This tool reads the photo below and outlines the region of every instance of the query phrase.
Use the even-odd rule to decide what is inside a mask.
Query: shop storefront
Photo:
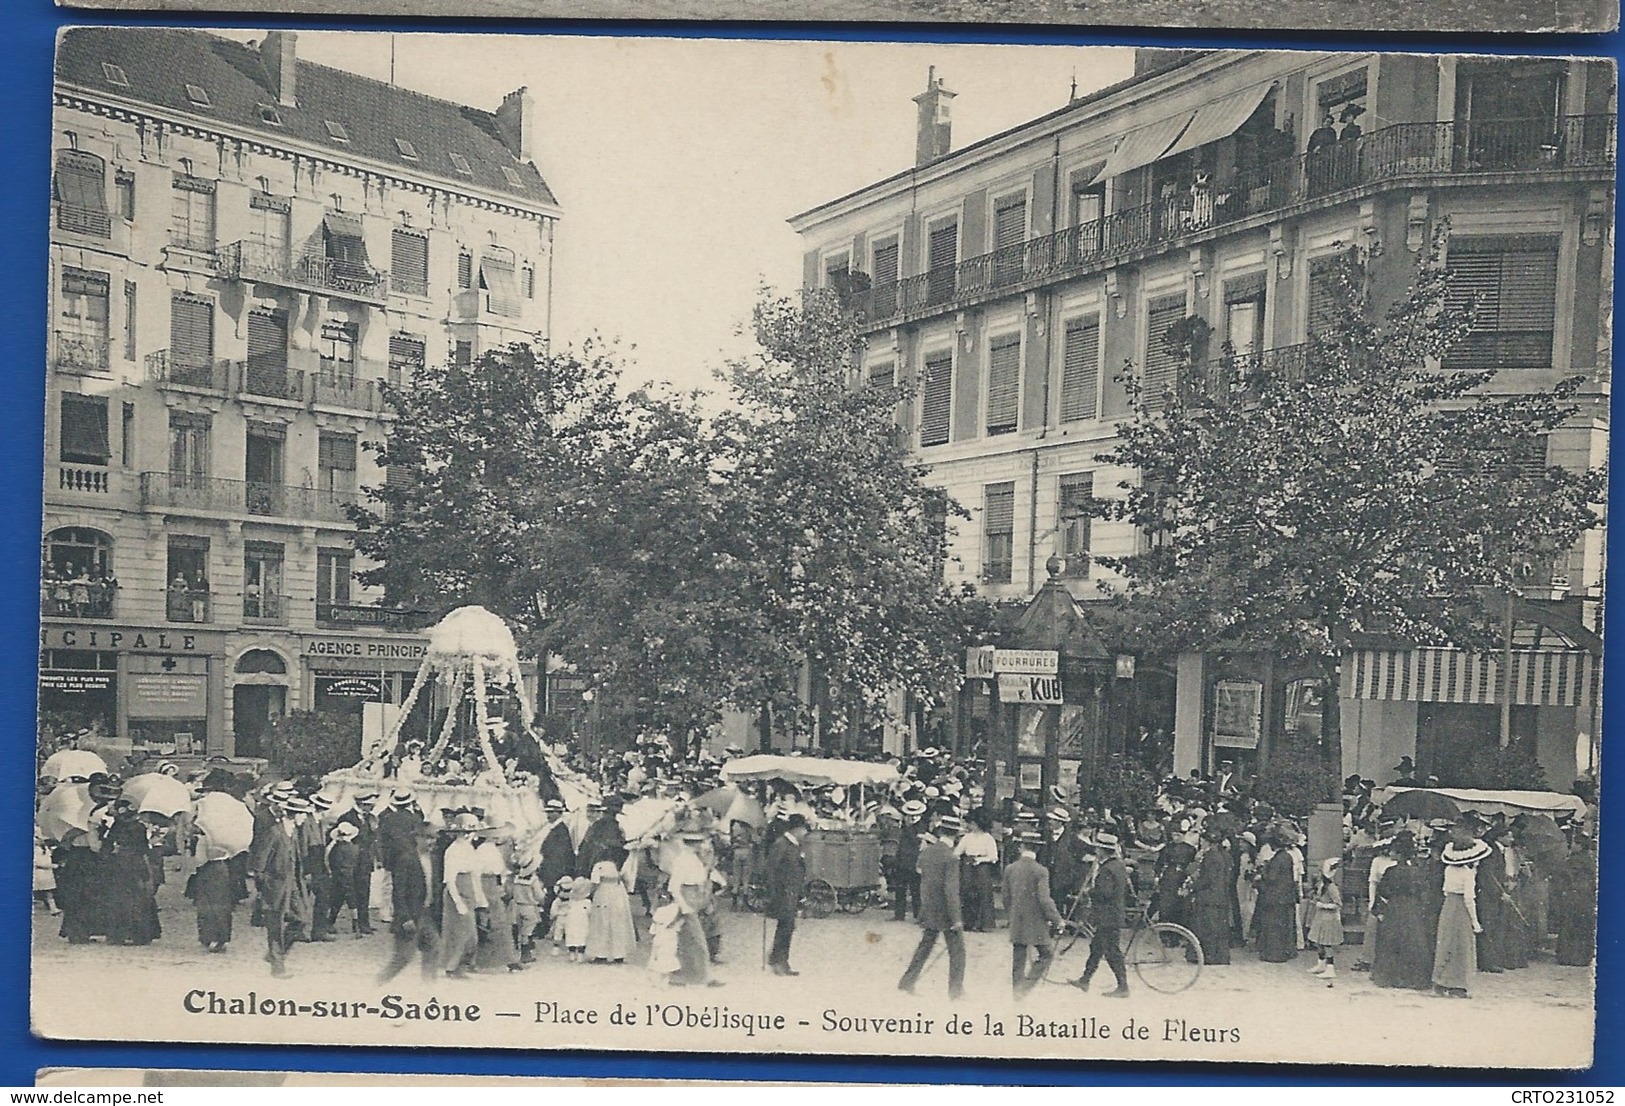
[[[306,637],[301,647],[307,710],[350,718],[362,742],[370,743],[383,737],[407,698],[427,649],[427,639],[400,635],[385,637]],[[434,704],[432,689],[425,690],[406,725],[407,736],[426,737]]]

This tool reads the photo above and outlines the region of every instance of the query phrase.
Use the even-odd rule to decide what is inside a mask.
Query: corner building
[[[536,106],[522,87],[489,112],[298,59],[296,34],[276,31],[250,46],[193,30],[77,27],[60,38],[55,94],[42,576],[41,707],[46,722],[97,726],[105,745],[187,755],[260,756],[265,727],[284,711],[318,709],[382,721],[366,704],[400,704],[423,652],[426,613],[392,608],[359,584],[348,507],[387,478],[363,443],[383,441],[392,422],[379,385],[407,386],[428,359],[467,360],[516,340],[545,344],[551,325],[552,245],[560,208],[535,164]]]
[[[1136,475],[1100,463],[1129,407],[1121,375],[1128,364],[1152,398],[1186,386],[1162,338],[1192,315],[1210,325],[1212,359],[1189,370],[1213,394],[1248,370],[1291,370],[1327,293],[1316,279],[1346,249],[1378,249],[1369,273],[1379,302],[1404,288],[1436,225],[1449,218],[1448,266],[1483,299],[1479,327],[1443,367],[1498,368],[1495,389],[1545,389],[1573,373],[1586,377],[1578,414],[1529,462],[1582,468],[1602,463],[1607,450],[1616,86],[1609,62],[1338,53],[1139,51],[1134,77],[960,150],[950,148],[952,91],[933,71],[921,96],[915,166],[790,220],[805,242],[804,283],[849,289],[863,324],[865,379],[910,383],[916,399],[899,417],[932,481],[972,513],[950,536],[946,577],[999,599],[1031,597],[1045,585],[1049,565],[1084,611],[1114,577],[1096,558],[1129,554],[1141,538],[1130,526],[1089,520],[1079,506]],[[1025,790],[1087,774],[1144,732],[1180,774],[1228,759],[1254,769],[1288,736],[1316,737],[1328,694],[1341,696],[1344,770],[1386,782],[1401,755],[1415,756],[1423,772],[1496,744],[1501,658],[1382,642],[1344,657],[1337,690],[1273,657],[1181,652],[1173,642],[1161,655],[1106,658],[1105,674],[1081,689],[1071,680],[1061,708],[1023,707],[998,770]],[[1604,534],[1599,530],[1532,575],[1517,602],[1513,662],[1513,733],[1534,742],[1551,784],[1561,789],[1596,763]],[[952,727],[959,744],[989,731],[986,684],[971,680]]]

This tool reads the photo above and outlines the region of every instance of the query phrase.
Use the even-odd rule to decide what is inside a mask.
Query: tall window
[[[1059,553],[1066,561],[1065,570],[1068,576],[1086,576],[1090,562],[1090,552],[1093,492],[1093,473],[1077,473],[1064,475],[1060,479],[1058,502],[1059,517],[1058,521]]]
[[[927,487],[923,492],[927,532],[933,542],[939,564],[945,563],[948,555],[948,496],[943,488]]]
[[[893,235],[876,241],[872,248],[872,272],[873,304],[876,317],[890,316],[898,306],[896,284],[899,278],[899,246],[897,237]]]
[[[136,195],[135,176],[133,172],[121,169],[115,172],[115,193],[117,214],[124,222],[133,222],[135,218]]]
[[[366,246],[361,218],[356,214],[329,210],[324,215],[322,227],[326,256],[331,265],[332,277],[336,282],[370,286],[376,278]]]
[[[473,261],[471,253],[466,248],[459,251],[457,262],[457,284],[459,288],[466,290],[472,288],[473,274]]]
[[[1013,564],[1014,510],[1014,482],[987,484],[984,489],[983,544],[983,580],[995,584],[1009,584],[1012,580]]]
[[[172,179],[172,199],[171,242],[183,248],[203,252],[213,252],[216,247],[215,214],[215,181],[179,173]]]
[[[211,298],[174,290],[171,294],[169,361],[170,379],[174,382],[208,386],[211,381],[214,352],[214,303]]]
[[[396,227],[392,232],[391,253],[391,284],[398,291],[406,294],[422,296],[428,294],[428,238],[424,232]]]
[[[357,327],[353,322],[330,320],[322,325],[318,343],[321,376],[330,384],[353,386],[356,380],[356,357]]]
[[[925,361],[923,386],[921,390],[920,445],[924,447],[944,444],[949,441],[951,424],[953,361],[950,351],[927,356]]]
[[[350,550],[338,549],[318,549],[317,556],[316,600],[319,618],[324,617],[327,608],[333,605],[348,605],[351,601],[351,582],[353,567],[353,558]]]
[[[169,467],[171,486],[201,488],[210,471],[210,416],[206,414],[172,411],[169,416]]]
[[[123,285],[124,326],[123,331],[124,345],[123,356],[126,361],[135,361],[137,353],[136,325],[137,315],[137,286],[135,282],[126,280]]]
[[[425,365],[425,340],[419,336],[403,333],[389,336],[388,382],[394,387],[402,387],[409,383]]]
[[[1225,340],[1233,354],[1238,358],[1247,359],[1263,350],[1266,285],[1264,274],[1256,272],[1227,281],[1224,288],[1225,314]]]
[[[331,502],[348,504],[355,501],[357,486],[357,435],[322,432],[319,437],[318,479],[320,493]]]
[[[843,293],[848,287],[851,268],[850,254],[844,251],[824,258],[823,287]]]
[[[249,423],[245,437],[244,467],[246,483],[246,504],[249,514],[279,516],[287,513],[284,486],[285,426]]]
[[[1060,417],[1063,422],[1097,418],[1101,328],[1099,314],[1090,314],[1067,322],[1065,328],[1060,406]]]
[[[1312,338],[1325,334],[1339,323],[1339,280],[1354,262],[1352,251],[1340,251],[1311,258],[1308,267],[1307,283],[1306,338]],[[1349,272],[1350,279],[1355,275]]]
[[[136,425],[135,406],[132,402],[122,402],[121,407],[121,464],[127,468],[135,468],[135,429]]]
[[[520,299],[516,279],[514,260],[511,251],[494,246],[481,257],[480,286],[488,292],[489,310],[495,314],[512,317],[520,314]]]
[[[989,353],[988,388],[985,430],[988,436],[1012,433],[1017,430],[1019,418],[1020,367],[1022,342],[1019,334],[1000,336],[991,341]]]
[[[105,273],[68,267],[63,269],[56,330],[54,364],[58,370],[71,372],[103,372],[109,367],[109,276]]]
[[[287,263],[291,242],[291,200],[263,193],[255,193],[250,196],[249,226],[247,239],[261,255],[260,260],[264,263],[279,268]]]
[[[1141,378],[1144,402],[1149,410],[1160,410],[1166,394],[1177,386],[1181,357],[1168,340],[1171,330],[1185,318],[1186,306],[1185,293],[1181,293],[1154,298],[1149,302],[1146,317],[1144,368]]]
[[[1078,257],[1084,257],[1094,253],[1100,248],[1102,223],[1105,212],[1105,181],[1095,184],[1082,184],[1078,177],[1073,179],[1080,182],[1075,184],[1072,196],[1072,223],[1075,239],[1073,247]]]
[[[1448,247],[1449,304],[1456,311],[1474,310],[1472,330],[1444,355],[1443,363],[1449,368],[1544,368],[1552,366],[1559,239],[1556,235],[1508,235],[1475,237],[1451,237]]]
[[[288,325],[286,312],[278,310],[251,310],[247,318],[247,352],[245,390],[254,395],[292,398],[290,375],[287,371],[288,343]]]
[[[929,231],[927,242],[927,293],[930,304],[941,304],[950,301],[955,293],[957,256],[958,252],[958,222],[951,220],[934,226]]]
[[[465,340],[457,340],[453,346],[452,357],[454,366],[460,369],[467,369],[472,366],[473,356],[473,342]]]
[[[104,466],[111,461],[108,400],[104,397],[63,393],[60,398],[59,447],[60,460],[65,463]]]
[[[106,196],[106,168],[103,159],[87,152],[69,149],[58,152],[53,180],[53,198],[57,205],[56,218],[57,228],[64,231],[106,238],[111,233],[111,219]]]
[[[1004,284],[1019,281],[1024,271],[1024,245],[1027,228],[1027,206],[1025,193],[1001,198],[995,205],[993,230],[994,278],[997,283]]]
[[[202,623],[210,621],[210,605],[211,591],[208,572],[209,542],[207,538],[181,535],[170,535],[167,545],[166,587],[166,617],[171,622]]]
[[[283,546],[277,542],[244,541],[244,571],[243,616],[250,619],[267,620],[280,620],[283,615]]]

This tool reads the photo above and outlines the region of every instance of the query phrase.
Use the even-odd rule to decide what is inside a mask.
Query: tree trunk
[[[770,701],[764,700],[761,705],[758,717],[759,751],[763,753],[772,753],[772,711]]]
[[[1322,657],[1323,703],[1322,734],[1322,748],[1325,766],[1332,770],[1338,780],[1343,779],[1342,744],[1340,698],[1340,675],[1341,655]]]

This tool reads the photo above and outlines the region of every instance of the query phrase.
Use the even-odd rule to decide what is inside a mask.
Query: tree
[[[1324,280],[1329,309],[1304,347],[1288,353],[1238,358],[1230,351],[1204,365],[1179,333],[1169,351],[1182,363],[1180,387],[1152,396],[1130,378],[1131,415],[1104,461],[1137,471],[1121,499],[1096,501],[1097,514],[1130,522],[1145,535],[1139,553],[1105,561],[1127,578],[1123,598],[1154,637],[1195,647],[1251,647],[1318,662],[1328,687],[1336,687],[1338,658],[1367,634],[1474,649],[1493,648],[1496,621],[1530,564],[1567,548],[1598,523],[1605,476],[1527,462],[1572,412],[1579,377],[1537,394],[1496,395],[1493,371],[1438,370],[1473,326],[1475,305],[1455,294],[1440,259],[1448,227],[1440,228],[1403,294],[1383,311],[1373,303],[1366,279],[1370,256],[1351,251]],[[1337,762],[1340,734],[1336,718],[1325,727],[1328,761]]]
[[[318,776],[356,764],[361,758],[361,739],[357,719],[350,715],[315,712],[292,712],[279,717],[264,734],[267,761],[285,773]]]
[[[923,482],[924,468],[913,462],[892,417],[907,393],[901,386],[857,380],[861,337],[837,293],[810,290],[798,301],[764,295],[753,315],[760,353],[731,365],[726,375],[735,405],[716,420],[728,565],[738,583],[737,635],[752,659],[729,694],[739,706],[768,703],[776,713],[798,716],[800,666],[808,665],[831,710],[825,728],[842,731],[851,706],[878,712],[893,689],[904,689],[918,704],[935,705],[958,681],[956,660],[964,629],[979,617],[943,581],[946,518],[963,511]]]

